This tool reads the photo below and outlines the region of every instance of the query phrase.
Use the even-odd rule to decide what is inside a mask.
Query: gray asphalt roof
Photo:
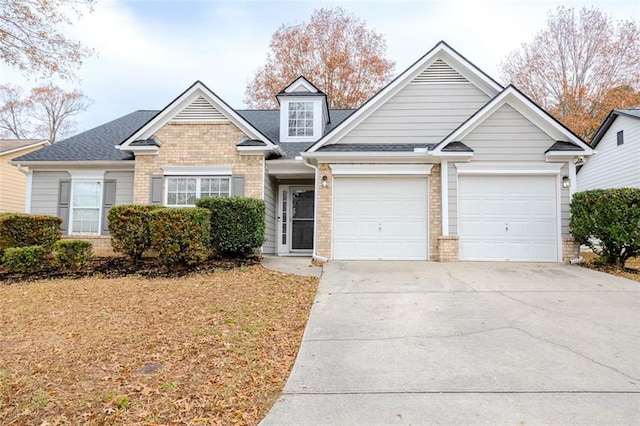
[[[557,141],[545,152],[554,151],[583,151],[583,148],[580,147],[571,142],[565,141]]]
[[[92,129],[86,131],[74,136],[60,141],[52,145],[17,158],[13,161],[108,161],[133,160],[133,155],[116,150],[115,146],[126,139],[159,112],[157,111],[139,110]]]
[[[131,154],[120,151],[115,148],[156,115],[160,111],[154,110],[139,110],[69,138],[60,141],[51,146],[42,149],[16,158],[17,161],[109,161],[130,160],[134,159]],[[279,143],[279,110],[239,110],[238,113],[273,142],[281,145],[286,158],[293,158],[313,144],[313,142],[303,142]],[[330,110],[332,121],[325,127],[325,133],[331,130],[355,110]],[[150,146],[158,144],[153,139],[134,141],[137,146]],[[241,145],[254,145],[255,141],[249,141]]]
[[[622,113],[640,118],[640,109],[624,109],[620,110],[615,110]]]
[[[18,149],[23,148],[34,145],[41,142],[46,141],[43,139],[0,139],[0,154]]]
[[[473,152],[475,151],[463,143],[458,141],[455,141],[448,144],[443,148],[442,147],[442,151],[449,152]]]

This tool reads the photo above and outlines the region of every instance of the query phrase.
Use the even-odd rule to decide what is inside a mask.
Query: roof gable
[[[267,149],[279,151],[278,146],[272,143],[272,141],[253,126],[200,81],[197,81],[170,103],[152,119],[136,131],[120,145],[119,150],[130,151],[136,148],[131,146],[134,141],[150,138],[157,131],[172,120],[181,121],[192,121],[195,117],[196,121],[220,121],[227,120],[232,123],[250,138],[264,142]]]
[[[504,88],[442,40],[431,50],[365,103],[348,119],[322,138],[307,151],[314,152],[324,145],[335,142],[353,129],[410,83],[423,84],[442,82],[457,82],[465,80],[470,82],[487,95],[492,98]]]
[[[433,155],[438,155],[442,153],[443,148],[452,142],[462,140],[482,123],[490,117],[504,105],[509,105],[516,111],[527,119],[552,139],[558,141],[567,141],[581,148],[580,154],[592,155],[592,149],[576,135],[541,108],[513,86],[510,85],[462,124],[442,141],[433,151]]]
[[[609,129],[618,116],[629,117],[627,118],[633,119],[640,120],[640,109],[615,110],[614,108],[605,119],[601,125],[597,130],[590,143],[591,148],[595,148],[599,144],[601,140]]]

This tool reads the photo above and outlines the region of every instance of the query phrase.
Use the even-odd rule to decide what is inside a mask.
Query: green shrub
[[[56,216],[42,215],[36,215],[17,213],[0,215],[0,255],[7,248],[34,246],[39,245],[50,251],[56,241],[61,238],[61,231],[60,227],[62,220]]]
[[[186,265],[193,265],[207,258],[209,254],[210,214],[208,210],[200,208],[163,208],[150,212],[150,226],[152,247],[158,252],[159,259],[166,267],[173,267],[179,264]]]
[[[260,247],[265,242],[265,206],[263,200],[245,197],[205,197],[196,201],[196,206],[211,210],[211,246],[220,256],[244,256],[251,253],[255,249]]]
[[[59,240],[54,244],[55,260],[58,265],[66,269],[79,269],[88,265],[93,260],[92,243],[85,240]]]
[[[603,258],[606,263],[624,267],[626,260],[640,254],[640,190],[636,188],[622,188],[620,189],[590,190],[575,194],[570,205],[571,213],[570,230],[576,242],[586,245]]]
[[[40,245],[31,245],[33,246],[17,247],[10,247],[6,248],[2,257],[2,264],[11,272],[34,272],[41,268],[43,264],[45,256],[49,253],[49,249]]]
[[[151,247],[151,240],[149,224],[150,220],[149,213],[153,210],[160,208],[160,206],[140,205],[119,205],[110,208],[107,219],[111,237],[111,243],[114,251],[118,253],[123,253],[134,262],[139,261],[142,257],[143,253]]]

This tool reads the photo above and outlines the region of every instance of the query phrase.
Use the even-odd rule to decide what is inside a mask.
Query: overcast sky
[[[396,62],[396,74],[400,73],[442,39],[495,79],[500,80],[499,66],[504,57],[523,43],[531,41],[535,33],[544,28],[548,11],[562,4],[575,7],[594,6],[617,19],[640,19],[640,0],[545,1],[487,0],[407,1],[273,1],[99,0],[95,10],[74,25],[71,32],[87,46],[95,49],[96,55],[86,61],[79,73],[81,80],[76,83],[94,102],[91,109],[77,118],[77,131],[86,130],[138,109],[161,109],[195,81],[200,80],[233,107],[242,109],[245,87],[267,56],[271,35],[282,24],[290,25],[308,20],[314,9],[339,5],[359,18],[365,20],[368,27],[384,35],[387,43],[388,58]],[[1,82],[27,86],[36,84],[4,66],[0,66]]]

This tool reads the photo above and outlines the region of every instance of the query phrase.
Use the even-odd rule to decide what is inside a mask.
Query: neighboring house
[[[632,187],[640,188],[640,109],[628,109],[624,110],[612,110],[594,136],[590,145],[597,153],[578,169],[578,190]]]
[[[28,184],[27,171],[23,169],[21,170],[9,164],[10,160],[15,157],[27,154],[40,149],[51,144],[48,140],[36,139],[0,139],[0,213],[13,212],[25,212],[25,202]]]
[[[96,241],[108,232],[105,219],[108,208],[114,204],[147,203],[171,206],[192,206],[197,197],[239,195],[264,199],[266,206],[266,239],[262,252],[284,255],[311,254],[319,259],[496,260],[559,262],[578,255],[569,233],[569,199],[575,188],[575,162],[578,157],[591,155],[593,149],[512,86],[504,88],[442,41],[356,111],[328,110],[326,95],[301,76],[277,95],[280,110],[234,110],[199,81],[194,84],[160,111],[138,111],[34,153],[13,160],[16,165],[28,166],[33,183],[29,211],[60,215],[67,234],[92,237]]]

